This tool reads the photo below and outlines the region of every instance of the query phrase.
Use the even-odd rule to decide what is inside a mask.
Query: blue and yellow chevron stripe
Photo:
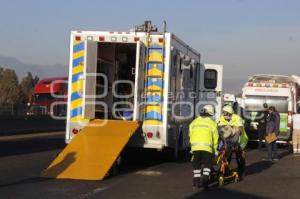
[[[153,42],[151,42],[148,44],[148,48],[152,48],[163,49],[163,43]]]
[[[156,91],[149,91],[151,92],[146,92],[146,104],[157,104],[162,102],[163,100],[162,96],[162,92]]]
[[[147,95],[149,96],[146,96],[146,103],[149,104],[155,104],[163,102],[161,101],[163,100],[161,95],[153,95],[155,96],[151,95]]]
[[[153,120],[162,121],[162,115],[156,111],[151,111],[153,112],[147,112],[145,115],[145,120]]]
[[[73,122],[79,122],[84,121],[82,114],[83,106],[83,98],[82,100],[83,86],[84,60],[84,53],[85,45],[83,41],[74,41],[73,43],[72,68],[72,80],[71,91],[70,120]]]
[[[148,51],[149,53],[149,62],[163,62],[163,49],[155,48],[152,49],[151,47]]]
[[[155,120],[162,121],[162,117],[161,112],[162,112],[161,107],[161,105],[147,105],[146,109],[145,110],[145,120]]]
[[[163,119],[162,110],[163,94],[162,96],[163,90],[164,65],[163,61],[164,59],[163,51],[163,47],[162,43],[149,43],[147,47],[148,47],[148,57],[146,65],[146,72],[147,70],[146,77],[145,85],[146,97],[146,103],[144,115],[145,120],[144,121],[144,125],[161,125]]]
[[[162,91],[163,85],[163,83],[162,78],[150,77],[148,77],[145,85],[147,91],[151,90],[156,91]]]
[[[150,76],[158,76],[162,78],[164,73],[163,68],[163,64],[159,63],[147,63],[147,75]]]

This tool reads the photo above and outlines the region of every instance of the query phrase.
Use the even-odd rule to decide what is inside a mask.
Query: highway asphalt
[[[210,191],[205,191],[201,189],[193,189],[191,175],[192,175],[191,164],[188,162],[173,162],[170,156],[172,154],[153,151],[136,151],[130,150],[124,153],[123,161],[120,166],[118,175],[101,181],[60,180],[41,178],[40,174],[50,163],[55,157],[58,152],[65,146],[63,132],[39,136],[15,137],[15,139],[0,139],[0,198],[72,198],[76,199],[95,198],[103,198],[107,199],[119,198],[130,199],[137,198],[141,199],[146,198],[186,199],[203,198],[216,199],[225,198],[262,199],[266,198],[291,199],[296,199],[300,198],[300,157],[288,153],[288,148],[280,148],[281,158],[279,162],[273,163],[260,161],[266,152],[254,149],[250,149],[247,154],[247,170],[245,179],[238,183],[230,183],[221,188],[212,183]]]

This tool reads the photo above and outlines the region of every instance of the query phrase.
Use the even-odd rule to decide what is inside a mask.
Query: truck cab
[[[66,108],[68,85],[67,87],[68,77],[53,77],[51,78],[47,78],[40,80],[34,88],[34,92],[29,103],[29,109],[27,112],[27,116],[45,116],[62,117],[66,115],[66,111],[67,107]]]

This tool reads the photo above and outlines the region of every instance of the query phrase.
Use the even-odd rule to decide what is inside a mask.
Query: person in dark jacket
[[[266,132],[267,117],[269,112],[268,111],[268,106],[265,102],[263,105],[264,111],[262,113],[262,118],[257,122],[259,123],[258,126],[258,149],[261,149],[262,147],[263,140],[265,136]]]
[[[280,116],[278,112],[276,110],[274,106],[270,106],[269,109],[269,113],[267,117],[266,132],[267,136],[268,134],[275,133],[277,137],[279,133],[280,121]],[[277,146],[276,141],[273,142],[268,144],[267,145],[268,153],[266,158],[264,158],[264,160],[269,161],[275,160],[273,161],[278,161]]]

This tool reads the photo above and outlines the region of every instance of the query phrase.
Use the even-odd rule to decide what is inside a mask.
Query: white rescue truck
[[[296,111],[297,106],[297,102],[299,99],[299,86],[296,80],[292,76],[272,75],[260,75],[254,75],[250,77],[248,81],[243,88],[242,99],[242,106],[244,109],[245,125],[246,131],[250,140],[258,140],[258,135],[257,131],[258,123],[262,116],[262,111],[264,110],[263,105],[265,103],[269,106],[274,106],[280,114],[280,131],[279,138],[278,142],[286,143],[291,140],[292,132],[293,129],[292,124],[292,116]]]
[[[95,180],[102,179],[125,146],[158,149],[173,148],[176,156],[179,150],[189,149],[188,128],[189,124],[197,115],[204,104],[214,104],[219,117],[221,112],[222,82],[223,67],[220,65],[200,64],[200,54],[173,34],[167,31],[164,25],[164,32],[157,32],[157,28],[152,25],[150,21],[146,21],[142,26],[136,26],[134,30],[129,32],[95,31],[71,31],[69,91],[66,140],[69,144],[45,172],[44,176],[51,177]],[[55,166],[67,158],[74,159],[74,162],[59,174],[55,173]]]

